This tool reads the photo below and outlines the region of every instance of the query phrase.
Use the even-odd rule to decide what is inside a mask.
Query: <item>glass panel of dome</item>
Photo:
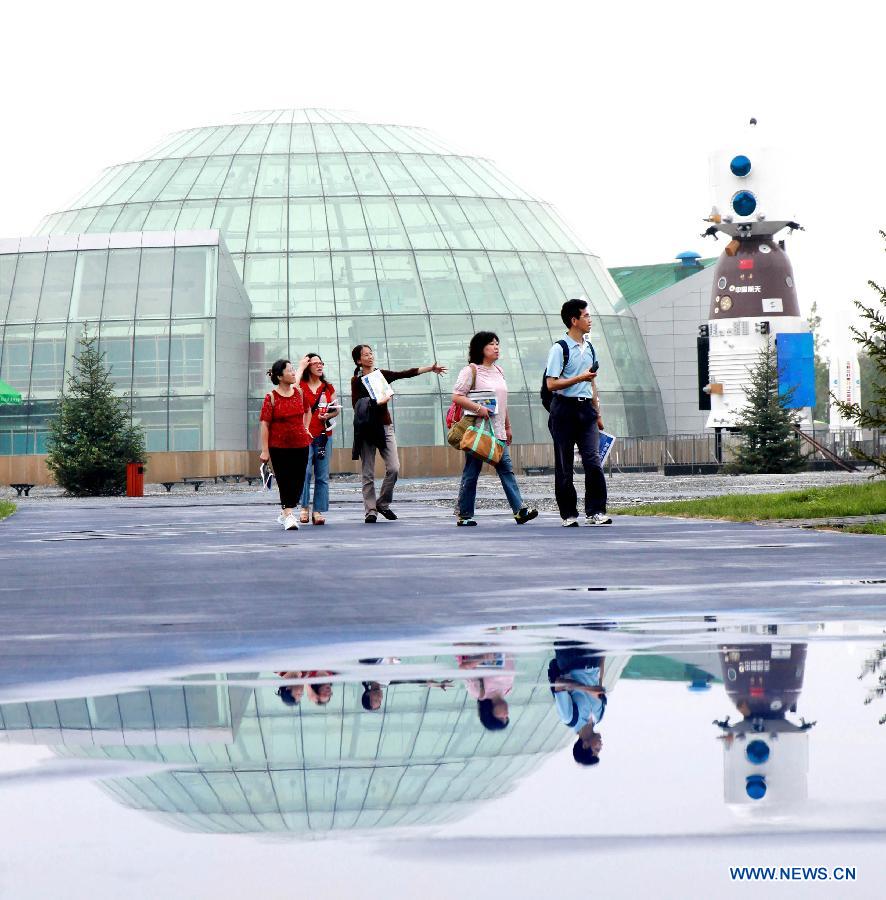
[[[399,400],[395,401],[395,415],[398,441],[404,446],[432,446],[444,443],[444,413],[439,395],[417,394],[401,394]],[[451,404],[448,395],[446,401],[446,409]]]
[[[379,292],[384,313],[399,314],[425,312],[426,308],[420,282],[418,278],[412,254],[387,252],[377,252],[375,256],[379,283]]]
[[[422,158],[443,184],[445,184],[449,193],[460,196],[474,193],[469,186],[449,163],[449,158],[425,154]]]
[[[635,320],[612,316],[599,316],[598,320],[605,335],[612,357],[612,363],[620,384],[623,390],[634,390],[641,389],[649,384],[649,365],[640,333]]]
[[[306,805],[304,772],[300,769],[286,770],[270,769],[269,772],[275,795],[280,808],[286,815],[287,822],[289,822],[289,816],[305,809]],[[303,828],[307,819],[295,817],[296,828]]]
[[[512,318],[516,334],[519,359],[526,381],[527,389],[531,390],[541,378],[541,372],[544,368],[547,355],[553,343],[552,337],[545,317],[541,315],[520,315]]]
[[[77,262],[77,254],[72,251],[64,253],[48,253],[46,261],[46,269],[43,275],[43,283],[40,293],[40,305],[37,310],[37,322],[65,322],[68,317],[68,308],[71,304],[71,291],[74,281],[74,268]],[[3,264],[3,257],[0,255],[0,268]],[[0,309],[2,309],[2,301],[0,301]]]
[[[250,297],[253,316],[285,316],[287,311],[287,258],[285,254],[249,254],[246,259],[244,283]]]
[[[247,200],[218,200],[213,218],[212,227],[223,232],[225,242],[229,250],[234,254],[244,251],[251,208],[251,202]]]
[[[155,169],[159,165],[159,161],[147,161],[141,163],[134,169],[129,177],[107,198],[106,203],[111,204],[124,203],[130,199],[132,195],[144,182]]]
[[[167,155],[186,157],[194,156],[206,142],[214,129],[200,128],[193,131],[186,141],[175,147],[174,152]]]
[[[53,228],[53,233],[64,233],[68,231],[68,226],[78,215],[78,210],[72,210],[60,214],[60,215]]]
[[[488,198],[484,201],[492,216],[507,236],[515,248],[532,251],[538,249],[538,244],[522,223],[516,216],[505,200]]]
[[[390,369],[386,345],[384,321],[381,316],[363,316],[351,318],[338,317],[339,371],[348,375],[348,385],[354,369],[351,353],[353,347],[359,344],[367,344],[373,348],[377,367]]]
[[[452,193],[447,186],[428,165],[424,158],[416,153],[402,153],[399,157],[408,170],[410,175],[425,195],[441,195],[446,196]]]
[[[14,281],[15,273],[19,257],[18,253],[0,253],[0,323],[5,321],[10,297]],[[2,352],[2,344],[0,344],[0,352]]]
[[[319,204],[320,211],[316,221],[312,222],[317,232],[312,239],[319,242],[325,237],[327,223],[329,227],[329,244],[333,250],[368,250],[370,246],[368,233],[366,229],[366,219],[363,213],[363,207],[357,198],[334,198],[326,200],[325,220],[323,217],[323,206]]]
[[[288,170],[289,158],[287,153],[286,155],[266,155],[262,156],[257,180],[255,186],[255,196],[260,197],[270,196],[275,197],[286,197],[288,188]]]
[[[133,394],[148,396],[168,393],[169,381],[169,322],[136,322],[133,349]]]
[[[334,154],[328,153],[318,155],[320,170],[324,193],[328,196],[345,195],[352,195],[356,193],[356,188],[349,167],[343,154]]]
[[[26,253],[20,255],[14,277],[6,319],[7,323],[20,322],[28,322],[32,324],[36,317],[40,293],[46,261],[47,253]]]
[[[119,215],[115,223],[115,230],[118,232],[132,232],[141,231],[145,220],[150,210],[151,203],[142,203],[140,204],[128,204],[122,207]]]
[[[172,279],[174,252],[172,248],[143,248],[141,257],[136,308],[136,318],[140,320],[151,318],[169,318],[171,306]]]
[[[32,370],[30,382],[30,399],[57,399],[64,384],[64,374],[66,343],[66,324],[60,323],[55,325],[39,325],[36,330],[32,355]]]
[[[567,256],[559,254],[548,253],[547,259],[559,283],[564,299],[575,298],[586,299],[583,285],[576,274]]]
[[[148,231],[171,231],[180,213],[182,204],[178,201],[153,202],[141,230]],[[89,231],[93,230],[91,225]]]
[[[319,168],[316,157],[307,154],[290,156],[289,179],[289,197],[320,196],[324,193]]]
[[[353,153],[347,157],[354,183],[357,190],[361,195],[387,195],[391,193],[386,184],[372,156],[367,153]]]
[[[533,200],[531,194],[523,189],[503,173],[487,159],[477,158],[471,161],[475,163],[475,167],[485,174],[487,178],[493,179],[493,183],[504,196],[517,199]]]
[[[172,773],[171,777],[179,783],[199,811],[206,813],[222,812],[223,808],[219,800],[206,781],[202,773],[196,773],[180,770]]]
[[[218,197],[222,187],[226,180],[234,157],[219,156],[209,158],[195,181],[188,194],[188,199],[214,199]]]
[[[170,451],[180,452],[212,449],[211,436],[213,432],[212,421],[212,408],[208,397],[183,397],[169,399],[169,409]]]
[[[273,124],[271,131],[264,149],[265,154],[275,154],[279,153],[286,154],[290,153],[291,125],[287,124]]]
[[[505,233],[492,216],[484,201],[478,198],[459,198],[459,202],[465,214],[466,218],[470,221],[484,248],[488,250],[511,250],[513,246]]]
[[[101,314],[102,320],[119,319],[134,319],[141,251],[137,248],[109,250],[107,277]]]
[[[236,776],[249,808],[253,810],[270,809],[276,809],[277,803],[271,780],[267,771],[258,772],[238,771]]]
[[[460,177],[471,188],[467,193],[487,197],[497,197],[500,193],[485,175],[485,171],[472,164],[475,160],[457,156],[446,157],[447,162]]]
[[[108,233],[114,230],[114,225],[118,218],[123,207],[121,206],[106,206],[101,208],[85,230],[90,233]]]
[[[166,398],[136,398],[132,400],[133,418],[133,424],[141,426],[145,433],[146,447],[149,452],[164,452],[168,450],[168,414]]]
[[[201,144],[199,148],[201,155],[210,156],[216,155],[219,151],[218,149],[221,144],[231,133],[233,126],[221,126],[212,130],[205,143]]]
[[[75,318],[95,323],[100,317],[101,307],[107,266],[108,250],[102,250],[78,252],[69,318]]]
[[[326,377],[339,393],[349,398],[349,386],[345,383],[350,369],[343,371],[339,365],[337,335],[335,320],[330,317],[319,318],[313,317],[292,317],[289,321],[289,347],[294,363],[307,353],[318,353],[325,363]]]
[[[313,127],[313,135],[317,153],[339,153],[342,149],[330,125],[324,124],[315,124]]]
[[[140,163],[132,162],[115,168],[112,172],[112,177],[102,180],[94,188],[78,199],[77,206],[97,206],[105,203],[112,194],[129,179],[130,175],[139,167]]]
[[[447,245],[445,238],[440,230],[432,210],[425,198],[400,198],[395,201],[413,250],[446,249]]]
[[[372,125],[371,128],[389,147],[392,151],[405,153],[414,152],[416,148],[410,143],[402,137],[403,129],[395,126],[379,125]]]
[[[555,316],[558,323],[554,333],[558,335],[561,329],[559,322],[558,312],[564,301],[569,298],[563,296],[561,287],[554,274],[546,257],[540,253],[519,253],[519,258],[539,300],[542,309],[550,316]]]
[[[38,235],[48,235],[53,233],[53,230],[56,224],[63,214],[60,213],[56,213],[45,217],[41,220],[35,233]]]
[[[530,234],[541,249],[550,252],[560,252],[560,248],[549,232],[545,230],[538,220],[527,207],[526,203],[515,200],[508,200],[507,204]]]
[[[363,145],[362,149],[375,153],[386,153],[392,150],[391,146],[377,132],[372,126],[360,123],[348,123],[347,127],[353,132]]]
[[[70,204],[72,208],[80,208],[87,204],[89,197],[103,191],[115,179],[119,176],[121,167],[117,166],[106,169],[102,174],[96,183],[92,184],[88,189],[74,199]],[[121,182],[118,180],[111,190],[113,192]],[[130,171],[139,164],[137,163],[131,163]]]
[[[376,155],[375,160],[381,174],[388,188],[388,192],[395,195],[412,194],[422,194],[421,190],[409,173],[407,169],[397,156],[389,153]]]
[[[290,254],[288,275],[289,287],[289,307],[290,315],[306,315],[333,316],[335,311],[330,258],[327,253],[320,254]]]
[[[238,153],[243,154],[261,154],[264,150],[266,144],[270,133],[271,126],[266,124],[253,126],[238,149]]]
[[[457,200],[450,198],[442,198],[428,197],[428,201],[433,211],[442,233],[452,249],[477,249],[480,245],[479,239],[467,219]]]
[[[94,219],[98,211],[98,208],[93,207],[79,210],[77,214],[70,222],[66,228],[66,233],[82,233],[86,231],[90,222]]]
[[[235,156],[232,161],[230,169],[220,194],[221,198],[253,197],[260,157],[256,156]]]
[[[157,200],[184,199],[194,184],[204,166],[207,161],[207,157],[194,157],[183,160],[181,165],[164,187],[157,195]]]
[[[205,230],[210,229],[216,204],[214,200],[192,200],[181,203],[181,210],[173,228],[178,231],[187,230]],[[120,230],[120,220],[118,220],[117,229]]]
[[[215,313],[214,292],[215,271],[217,262],[215,247],[177,247],[175,251],[173,282],[172,317],[201,316],[211,316]]]
[[[536,217],[547,232],[552,235],[559,249],[569,252],[579,252],[581,249],[571,236],[564,231],[559,225],[557,221],[550,215],[548,209],[545,205],[536,203],[530,203],[526,205]]]
[[[266,373],[276,359],[289,358],[289,348],[288,325],[285,319],[260,319],[251,321],[250,336],[248,388],[251,397],[264,397],[272,385]]]
[[[568,258],[584,289],[583,296],[588,301],[592,314],[608,314],[613,311],[609,298],[598,280],[597,275],[590,265],[590,258],[583,254],[569,254]]]
[[[247,252],[267,252],[280,251],[285,249],[287,231],[287,215],[288,205],[286,199],[255,199],[252,205],[252,212],[249,225],[249,233],[246,246]]]
[[[370,253],[333,253],[331,259],[336,315],[364,315],[381,313],[381,306],[375,262]]]
[[[484,313],[492,311],[506,312],[507,304],[496,279],[488,257],[483,253],[472,253],[456,251],[453,255],[470,310],[475,313]]]
[[[182,163],[181,159],[165,159],[160,161],[157,166],[144,182],[132,195],[130,201],[135,202],[150,201],[154,200]]]
[[[374,250],[408,249],[410,245],[395,203],[393,199],[366,197],[362,202],[370,239]]]
[[[288,216],[288,249],[294,251],[317,250],[329,250],[329,235],[327,229],[327,209],[331,220],[330,230],[337,230],[337,240],[357,240],[362,248],[369,249],[369,242],[361,209],[357,200],[342,200],[330,201],[328,208],[321,199],[290,200]],[[352,210],[342,209],[350,203]]]
[[[385,317],[387,355],[390,369],[398,371],[428,364],[433,361],[433,346],[428,317],[421,315],[398,315]],[[395,390],[398,395],[408,393],[429,393],[438,391],[437,376],[427,375],[412,379],[404,379],[399,381]]]
[[[289,152],[292,154],[311,153],[316,153],[316,147],[311,126],[306,124],[294,124],[292,127]]]
[[[495,275],[508,307],[512,315],[528,313],[539,313],[544,311],[529,279],[517,254],[502,252],[490,252],[488,255]]]
[[[416,263],[428,310],[433,313],[466,313],[469,309],[452,255],[448,252],[431,252],[423,251],[415,254]]]
[[[347,153],[361,153],[367,151],[367,147],[359,137],[350,124],[338,123],[331,126],[334,135],[337,140],[341,150]]]

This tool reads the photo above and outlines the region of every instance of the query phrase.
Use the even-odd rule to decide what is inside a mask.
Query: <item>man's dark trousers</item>
[[[585,474],[585,515],[606,512],[607,491],[605,479],[599,456],[599,430],[597,424],[597,412],[590,401],[584,401],[555,394],[551,404],[549,427],[554,443],[555,467],[555,495],[561,519],[578,518],[577,497],[574,485],[574,447],[578,447]]]

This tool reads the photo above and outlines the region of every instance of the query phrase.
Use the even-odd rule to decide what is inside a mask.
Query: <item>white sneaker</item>
[[[298,530],[299,526],[296,517],[291,513],[285,517],[283,521],[283,526],[284,530]]]
[[[591,526],[611,525],[612,521],[611,517],[604,513],[597,513],[586,517],[585,524]]]
[[[576,517],[571,517],[562,520],[562,527],[578,527],[578,521]]]
[[[285,518],[282,512],[277,516],[277,523],[281,525],[285,524],[283,523]]]

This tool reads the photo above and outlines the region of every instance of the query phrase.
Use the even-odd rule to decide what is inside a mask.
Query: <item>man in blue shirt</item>
[[[560,342],[555,343],[549,352],[546,370],[547,387],[553,394],[548,425],[554,442],[555,466],[555,495],[563,527],[578,527],[577,495],[574,485],[574,449],[578,446],[585,473],[585,520],[588,525],[609,525],[613,522],[606,512],[607,490],[599,454],[599,431],[603,426],[595,380],[597,363],[595,351],[587,337],[592,324],[587,301],[574,299],[565,302],[561,310],[561,317],[568,330],[563,339],[569,351],[567,357]]]
[[[591,648],[557,648],[555,658],[549,665],[548,674],[555,705],[560,720],[578,734],[573,750],[573,757],[577,763],[588,766],[597,764],[602,747],[602,736],[594,729],[605,714],[607,700],[602,681],[604,666],[604,657]]]

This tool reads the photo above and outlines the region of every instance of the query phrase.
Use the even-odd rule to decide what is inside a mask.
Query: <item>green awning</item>
[[[2,380],[0,380],[0,404],[8,404],[12,405],[17,404],[21,404],[22,400],[21,394],[15,390]]]

